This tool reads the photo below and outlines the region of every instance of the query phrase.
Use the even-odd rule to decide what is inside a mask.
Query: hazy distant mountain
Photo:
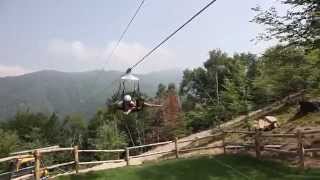
[[[87,72],[69,73],[54,71],[40,71],[20,76],[0,78],[0,120],[14,115],[19,110],[29,109],[34,112],[57,112],[58,114],[63,116],[67,114],[78,112],[90,117],[95,112],[98,107],[103,107],[106,99],[112,95],[115,87],[117,87],[118,83],[113,81],[118,80],[122,72],[112,71],[95,71]],[[151,96],[155,94],[158,84],[161,83],[167,84],[172,82],[178,84],[182,78],[182,71],[176,70],[166,70],[142,75],[138,75],[141,80],[141,90]]]

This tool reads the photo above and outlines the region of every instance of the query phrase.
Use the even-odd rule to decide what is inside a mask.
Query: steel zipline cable
[[[182,25],[179,27],[167,37],[151,50],[144,56],[138,61],[133,65],[127,69],[126,74],[130,73],[132,70],[144,61],[147,60],[145,59],[154,53],[154,52],[169,40],[176,34],[191,22],[197,17],[201,14],[217,1],[218,0],[213,0],[209,3],[194,15],[189,19]]]
[[[180,26],[168,36],[163,40],[156,46],[145,55],[138,61],[133,65],[127,69],[125,73],[120,76],[120,78],[125,75],[131,73],[134,68],[135,68],[144,61],[158,49],[169,40],[186,26],[190,23],[196,18],[200,15],[218,0],[213,0],[211,1],[199,11],[190,18],[183,24]],[[113,86],[114,83],[118,81],[118,79],[115,79],[115,80],[111,82],[111,86]]]
[[[105,64],[102,64],[102,69],[101,73],[98,73],[97,77],[95,79],[94,84],[97,84],[97,80],[98,81],[100,76],[103,72],[106,66],[110,61],[110,60],[113,56],[120,44],[123,39],[127,33],[131,25],[133,24],[136,17],[139,13],[143,6],[146,0],[142,0],[136,10],[133,15],[130,19],[129,23],[126,26],[124,30],[121,34],[117,42],[106,59]],[[114,80],[111,84],[111,85],[115,83],[115,81]]]
[[[106,63],[103,67],[103,70],[106,64],[107,64],[114,54],[116,50],[119,46],[125,35],[128,31],[131,25],[134,21],[134,20],[139,13],[142,7],[145,2],[145,0],[142,0],[135,12],[133,16],[131,18],[129,22],[122,33],[116,44],[107,58]]]

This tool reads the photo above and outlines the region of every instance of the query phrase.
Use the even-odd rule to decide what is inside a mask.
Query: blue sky
[[[116,70],[124,71],[128,66],[136,61],[165,37],[211,0],[147,0],[138,16],[126,35],[112,59],[107,62],[106,58],[141,0],[33,0],[24,1],[16,0],[0,0],[0,76],[16,75],[39,70],[50,69],[69,72],[93,70],[97,69]],[[231,54],[238,52],[246,52],[261,53],[265,49],[275,44],[275,42],[263,42],[256,44],[250,41],[259,33],[263,31],[263,27],[249,22],[255,14],[251,9],[257,5],[264,7],[277,6],[282,11],[286,11],[274,0],[218,0],[214,5],[178,34],[144,63],[135,70],[139,73],[176,68],[190,68],[201,66],[207,58],[209,50],[218,48]]]

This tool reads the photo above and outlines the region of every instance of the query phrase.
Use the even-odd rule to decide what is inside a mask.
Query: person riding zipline
[[[117,103],[118,109],[120,109],[124,112],[123,113],[127,115],[131,113],[131,112],[138,111],[142,110],[144,107],[162,107],[162,105],[153,104],[149,103],[147,103],[140,97],[136,99],[134,99],[128,94],[124,96],[123,100],[122,100]]]
[[[132,74],[131,73],[129,69],[125,75],[121,77],[121,82],[120,80],[119,88],[117,92],[114,96],[116,100],[115,104],[118,110],[122,110],[124,114],[128,115],[132,112],[142,111],[144,107],[162,107],[162,105],[159,105],[145,102],[140,91],[140,87],[139,83],[140,79]]]

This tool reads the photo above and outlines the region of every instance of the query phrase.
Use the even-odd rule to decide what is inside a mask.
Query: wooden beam
[[[78,150],[78,152],[86,152],[91,153],[100,152],[111,153],[115,152],[113,153],[120,152],[125,152],[125,150],[123,149],[117,149],[115,150]]]
[[[10,155],[15,155],[24,154],[31,153],[31,154],[36,150],[43,150],[52,149],[59,148],[59,146],[57,145],[53,146],[50,146],[48,147],[35,149],[22,151],[10,153]]]
[[[303,131],[300,133],[305,134],[313,134],[320,133],[320,132],[319,128],[318,130],[309,130]]]
[[[61,167],[70,165],[74,165],[75,163],[75,161],[70,161],[72,162],[68,162],[54,165],[47,167],[45,168],[49,170],[54,169]]]
[[[172,141],[165,141],[167,142],[163,142],[150,144],[145,145],[137,146],[128,147],[128,149],[134,149],[146,147],[149,147],[156,146],[169,144],[174,142]]]
[[[125,162],[125,160],[121,159],[123,160],[112,160],[102,161],[98,161],[84,162],[79,162],[79,165],[83,165],[98,164],[113,163],[118,163]]]
[[[152,153],[148,153],[134,156],[130,156],[130,158],[137,158],[151,156],[161,154],[165,154],[175,152],[175,150],[170,150],[172,151],[161,151]]]
[[[203,150],[210,149],[219,148],[223,148],[223,146],[219,145],[221,146],[215,146],[205,147],[191,148],[185,149],[181,149],[180,152],[186,152],[190,151]]]
[[[40,168],[41,164],[40,156],[40,152],[39,150],[35,150],[34,153],[35,162],[34,175],[34,179],[36,180],[40,180],[41,178],[41,168],[40,170],[41,166]]]
[[[175,155],[178,160],[179,157],[179,148],[178,139],[176,136],[174,141],[175,143]]]
[[[301,131],[302,130],[298,130],[296,134],[297,137],[297,141],[298,145],[297,143],[298,148],[297,151],[299,158],[299,166],[301,170],[304,170],[305,163],[304,162],[304,152],[305,154],[304,149],[303,139],[303,135]]]
[[[277,138],[275,137],[284,138],[296,138],[296,135],[294,134],[261,134],[261,137],[274,137]]]
[[[261,155],[261,132],[258,130],[256,130],[255,139],[255,146],[256,158],[260,159]]]
[[[320,148],[311,148],[309,149],[304,149],[305,152],[320,152]]]
[[[125,159],[128,167],[130,164],[130,149],[128,147],[125,149],[126,153],[126,158]]]
[[[78,146],[74,146],[74,158],[75,164],[74,162],[75,165],[75,169],[77,175],[79,172],[79,157]]]
[[[32,155],[17,155],[19,156],[14,156],[3,158],[0,159],[0,163],[3,162],[9,161],[21,158],[26,158],[35,157]]]
[[[49,149],[41,150],[40,149],[41,153],[50,153],[55,152],[68,151],[72,151],[75,149],[73,148],[56,148],[54,149]]]
[[[230,133],[239,134],[246,134],[250,135],[255,134],[255,132],[245,131],[223,131],[223,132],[228,134],[228,133],[232,134]]]
[[[262,150],[266,151],[280,153],[295,154],[297,154],[296,151],[291,151],[283,150],[272,148],[265,148]]]

